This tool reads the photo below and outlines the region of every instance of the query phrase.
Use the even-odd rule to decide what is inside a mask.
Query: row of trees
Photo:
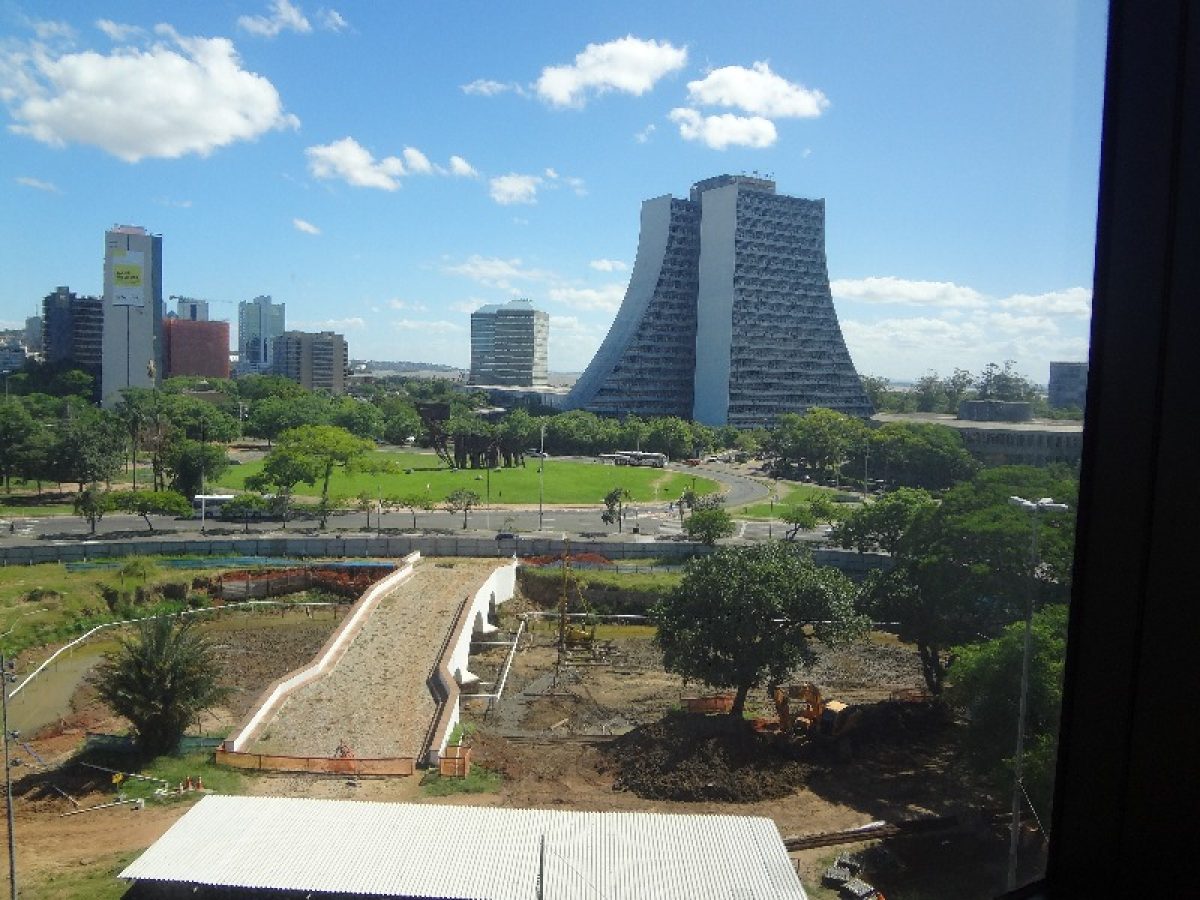
[[[1035,415],[1081,418],[1081,410],[1050,410],[1045,395],[1037,385],[1016,370],[1016,361],[1006,360],[1002,365],[992,362],[977,374],[957,367],[948,377],[931,370],[920,377],[909,390],[893,389],[889,379],[876,376],[862,376],[863,385],[876,410],[890,412],[920,412],[956,414],[961,401],[975,399],[1031,403]]]

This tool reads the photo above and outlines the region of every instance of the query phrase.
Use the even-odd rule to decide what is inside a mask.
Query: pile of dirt
[[[580,551],[567,554],[571,562],[579,564],[588,564],[596,566],[610,566],[614,565],[613,561],[601,554],[589,551]],[[521,561],[523,565],[540,567],[547,566],[561,565],[563,554],[549,555],[522,557]]]
[[[934,701],[918,702],[889,701],[863,705],[861,716],[853,732],[853,739],[856,746],[889,744],[903,744],[908,745],[934,735],[950,726],[954,720],[946,705]]]
[[[797,747],[772,735],[755,732],[747,722],[724,716],[702,716],[677,713],[629,732],[602,748],[606,767],[615,777],[614,788],[628,790],[646,799],[695,801],[752,802],[786,797],[805,784],[813,768],[798,758]]]

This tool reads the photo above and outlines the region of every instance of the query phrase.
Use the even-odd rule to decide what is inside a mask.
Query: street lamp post
[[[546,426],[543,422],[540,433],[539,456],[539,491],[538,530],[541,531],[543,527],[544,485],[544,462],[545,458],[544,447],[544,442]]]
[[[9,693],[8,685],[16,681],[16,675],[11,671],[14,665],[12,661],[7,659],[0,652],[0,706],[2,706],[3,754],[8,841],[10,896],[14,900],[18,897],[15,858],[14,818],[9,750],[9,742],[14,733],[10,733],[8,725],[7,704]]]
[[[1010,496],[1009,503],[1030,513],[1031,531],[1029,570],[1029,585],[1026,601],[1024,638],[1019,698],[1016,745],[1014,760],[1014,779],[1011,810],[1010,845],[1007,879],[1008,890],[1016,889],[1018,849],[1022,792],[1022,770],[1032,646],[1032,621],[1038,559],[1039,514],[1044,511],[1066,511],[1067,504],[1057,503],[1048,497],[1033,501],[1016,496]]]

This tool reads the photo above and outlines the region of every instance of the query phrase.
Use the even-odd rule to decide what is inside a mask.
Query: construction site
[[[204,726],[220,767],[241,771],[246,795],[420,802],[430,780],[488,774],[487,790],[441,796],[438,802],[509,808],[706,813],[768,817],[780,831],[809,897],[845,897],[844,884],[864,884],[893,899],[924,880],[932,855],[944,869],[944,893],[920,892],[921,897],[955,897],[955,869],[1002,868],[993,857],[1003,829],[983,813],[997,807],[957,759],[954,721],[924,695],[917,654],[884,630],[837,650],[818,647],[813,662],[785,683],[751,692],[743,720],[729,717],[732,695],[717,693],[665,671],[647,612],[598,612],[577,587],[565,558],[557,599],[527,597],[518,560],[420,559],[413,553],[348,605],[317,608],[284,606],[249,617],[223,616],[210,624],[230,695],[224,706],[207,714]],[[145,848],[183,812],[186,804],[145,805],[131,829],[128,810],[98,809],[113,797],[106,772],[77,764],[79,748],[90,735],[119,735],[124,731],[81,677],[66,714],[38,730],[26,743],[30,767],[15,787],[21,868],[42,879]],[[121,834],[114,835],[112,817],[120,814]]]

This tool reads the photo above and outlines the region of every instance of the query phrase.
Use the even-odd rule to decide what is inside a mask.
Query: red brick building
[[[197,376],[224,378],[230,377],[230,327],[227,321],[195,321],[187,319],[169,318],[164,323],[166,377]]]

